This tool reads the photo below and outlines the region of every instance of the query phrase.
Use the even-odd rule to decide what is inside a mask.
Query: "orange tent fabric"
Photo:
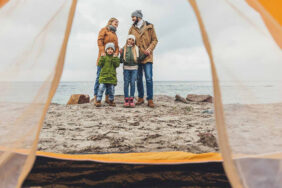
[[[9,0],[0,0],[0,8],[6,4]]]
[[[268,28],[274,39],[281,49],[282,49],[282,16],[281,12],[282,2],[281,0],[260,0],[256,1],[250,0],[246,0],[248,4],[254,8],[255,10],[259,12],[266,25]]]
[[[100,154],[80,155],[76,155],[60,154],[38,151],[36,156],[43,156],[62,159],[69,160],[90,160],[108,163],[132,163],[137,164],[135,163],[148,164],[171,164],[190,163],[194,163],[222,161],[221,155],[218,153],[208,153],[196,154],[184,152],[158,152],[136,153],[114,154]]]

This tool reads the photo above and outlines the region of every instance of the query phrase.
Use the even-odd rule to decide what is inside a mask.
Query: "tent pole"
[[[222,155],[224,168],[228,177],[229,181],[230,181],[232,186],[237,188],[241,188],[243,187],[239,176],[232,158],[232,151],[230,147],[227,132],[225,125],[224,112],[219,82],[214,61],[211,47],[206,30],[197,5],[195,0],[189,0],[190,4],[192,7],[194,11],[198,21],[200,28],[204,44],[210,60],[211,69],[212,73],[213,84],[214,98],[215,98],[214,105],[215,110],[216,124],[218,134],[218,138],[220,150]]]
[[[69,14],[68,19],[67,25],[66,27],[64,39],[62,44],[59,56],[57,62],[56,69],[54,77],[52,81],[52,83],[48,96],[48,98],[43,111],[42,116],[38,125],[38,128],[35,140],[34,141],[31,149],[18,180],[17,188],[20,188],[25,179],[32,168],[33,165],[35,160],[38,142],[41,129],[47,112],[50,104],[54,95],[59,84],[60,80],[63,70],[66,52],[68,42],[71,31],[73,20],[75,14],[77,2],[77,0],[73,0],[72,3]]]

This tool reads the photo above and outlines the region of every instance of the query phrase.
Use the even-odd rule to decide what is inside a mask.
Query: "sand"
[[[232,152],[239,154],[248,154],[252,155],[261,154],[268,154],[282,152],[282,130],[281,126],[282,108],[282,103],[274,103],[272,104],[247,104],[243,105],[239,104],[230,104],[224,106],[225,113],[225,117],[227,129],[227,133],[229,136],[229,143],[232,148]]]
[[[183,151],[195,153],[213,152],[217,152],[216,134],[213,110],[213,104],[202,102],[195,103],[195,102],[184,103],[175,101],[174,97],[162,96],[155,96],[156,107],[153,109],[147,107],[146,104],[132,108],[123,108],[122,104],[123,100],[123,96],[116,96],[117,107],[110,107],[104,103],[102,108],[97,108],[91,103],[86,104],[72,105],[51,104],[45,120],[43,128],[41,132],[38,149],[43,151],[59,153],[81,154],[86,153],[110,153],[137,152]]]

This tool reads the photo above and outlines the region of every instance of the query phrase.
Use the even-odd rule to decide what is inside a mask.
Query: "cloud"
[[[188,80],[192,81],[207,80],[211,80],[210,68],[208,58],[204,50],[201,46],[197,46],[192,48],[187,48],[177,49],[168,53],[164,53],[157,56],[157,60],[154,64],[154,69],[155,77],[161,80],[172,80],[183,81]]]
[[[207,59],[198,59],[199,54],[190,53],[187,59],[187,53],[202,48],[201,52],[205,53],[198,27],[194,14],[188,2],[184,0],[173,1],[173,3],[169,0],[149,0],[145,1],[133,0],[113,0],[110,7],[108,1],[99,1],[85,0],[79,1],[71,35],[68,50],[65,67],[65,72],[62,78],[63,81],[79,80],[88,80],[93,81],[96,74],[96,61],[98,53],[97,40],[97,36],[100,29],[105,26],[110,17],[115,17],[119,19],[120,23],[117,33],[119,40],[119,45],[123,46],[129,29],[132,23],[130,14],[137,9],[141,9],[144,15],[144,19],[154,24],[157,34],[159,42],[155,50],[154,69],[155,80],[206,80],[206,74],[194,74],[183,71],[188,69],[193,72],[208,70],[209,67]],[[200,68],[199,66],[202,62],[197,64],[197,61],[207,61],[202,65],[206,68]],[[190,66],[192,58],[195,66]],[[83,74],[81,77],[77,76],[79,74]],[[122,71],[119,70],[121,76]]]

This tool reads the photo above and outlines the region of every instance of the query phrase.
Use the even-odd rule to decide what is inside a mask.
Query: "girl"
[[[139,49],[135,43],[135,36],[130,34],[127,38],[126,44],[123,49],[121,49],[120,63],[123,63],[124,75],[124,96],[125,98],[124,107],[135,107],[134,101],[135,89],[135,83],[137,79],[137,77],[138,63],[142,61],[146,58],[146,54],[141,54],[143,55],[139,56]],[[130,96],[129,93],[129,85],[130,87]]]
[[[99,61],[101,56],[105,56],[105,45],[110,42],[114,43],[115,50],[114,52],[114,56],[118,56],[119,51],[118,42],[118,38],[116,34],[116,31],[118,27],[119,21],[115,18],[111,18],[108,22],[106,26],[107,27],[102,28],[99,33],[97,43],[98,41],[98,45],[99,51],[96,66],[97,64],[97,70],[96,79],[94,87],[94,97],[95,101],[97,100],[97,96],[99,87],[99,79],[101,68],[98,64]],[[106,91],[106,103],[109,103],[109,94],[107,90]]]

